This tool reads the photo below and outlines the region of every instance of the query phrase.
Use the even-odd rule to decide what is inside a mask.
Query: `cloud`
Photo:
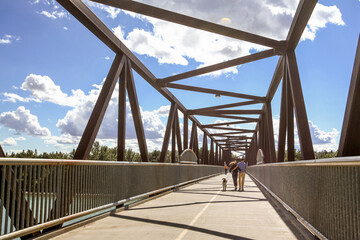
[[[1,145],[6,146],[17,146],[17,141],[22,141],[26,140],[26,138],[19,136],[21,137],[15,138],[11,137],[7,138],[3,141],[0,142]]]
[[[60,18],[64,18],[68,16],[68,13],[64,11],[55,11],[57,10],[50,12],[43,10],[40,12],[38,12],[38,13],[47,17],[51,19],[55,19],[53,20]]]
[[[120,14],[121,10],[113,7],[104,5],[102,4],[96,3],[89,1],[85,1],[86,4],[92,8],[97,8],[104,11],[108,14],[107,17],[113,19],[114,19]]]
[[[69,134],[72,136],[80,136],[82,135],[101,89],[102,85],[94,85],[94,89],[89,91],[88,95],[84,95],[82,102],[67,112],[64,118],[59,119],[56,126],[60,129],[63,134]],[[97,138],[102,139],[117,139],[117,121],[118,115],[117,111],[118,105],[118,83],[111,98],[99,131]],[[159,109],[152,111],[142,111],[141,106],[140,108],[145,134],[147,139],[152,139],[163,138],[165,127],[161,120],[159,114],[158,116]],[[126,102],[126,139],[136,139],[135,127],[134,126],[129,102]]]
[[[63,28],[66,32],[68,29],[68,28],[64,26]]]
[[[322,130],[316,125],[311,121],[309,119],[309,127],[312,141],[313,145],[315,151],[321,151],[325,150],[330,151],[336,151],[338,148],[337,137],[339,136],[339,132],[336,128],[332,129],[332,131],[328,132]],[[276,149],[278,144],[279,122],[279,116],[277,116],[273,118],[274,135]],[[300,149],[300,146],[298,132],[296,124],[296,119],[294,120],[295,136],[295,148]]]
[[[68,106],[73,107],[80,104],[83,100],[85,96],[84,92],[81,90],[72,90],[72,95],[68,97],[68,94],[62,92],[60,86],[56,85],[50,77],[33,74],[30,74],[21,85],[21,89],[30,91],[32,96],[39,100],[51,102],[63,106]]]
[[[16,111],[8,112],[4,112],[0,114],[0,123],[5,126],[16,131],[17,134],[25,133],[29,135],[30,136],[38,136],[42,137],[51,136],[51,134],[48,128],[40,126],[37,116],[30,114],[30,110],[26,110],[24,106],[19,106]]]
[[[151,30],[135,28],[125,34],[123,29],[120,25],[112,29],[116,36],[121,40],[133,51],[139,54],[156,58],[160,64],[168,63],[166,64],[188,65],[190,58],[199,63],[199,67],[205,66],[228,60],[250,54],[250,50],[264,50],[265,47],[254,44],[225,37],[207,32],[190,28],[176,24],[124,11],[128,15],[132,16],[152,25]],[[167,1],[143,0],[144,3],[171,10],[176,6],[176,12],[202,19],[212,22],[226,25],[230,27],[276,39],[282,40],[286,38],[291,23],[296,10],[298,1],[292,0],[243,1],[235,0],[229,0],[227,3],[220,6],[218,1],[212,1],[202,0],[194,2],[173,0]],[[326,6],[318,3],[301,40],[309,39],[314,40],[317,31],[325,27],[329,24],[344,25],[340,11],[337,6]],[[226,73],[238,73],[237,66],[211,74],[216,76]],[[241,9],[241,12],[235,11],[233,9]]]
[[[29,3],[32,5],[37,5],[41,3],[42,10],[38,12],[37,13],[46,17],[54,20],[56,19],[69,18],[69,13],[66,11],[60,8],[56,1],[54,0],[44,0],[40,2],[40,0],[34,0],[34,1]]]
[[[340,11],[337,7],[338,6],[325,6],[321,4],[317,4],[306,28],[302,36],[302,40],[308,39],[313,40],[315,39],[316,33],[319,29],[323,28],[327,28],[326,27],[328,23],[334,24],[340,26],[344,26],[345,24],[343,20],[342,19],[342,15]]]
[[[1,38],[0,39],[0,44],[9,44],[13,42],[14,41],[20,41],[20,37],[7,34],[6,34]]]
[[[29,102],[33,101],[36,102],[40,102],[42,101],[36,98],[30,97],[31,98],[27,97],[25,98],[18,95],[19,94],[12,93],[8,93],[6,92],[2,94],[5,96],[5,99],[1,100],[4,102],[9,102],[16,103],[17,101],[22,102]]]

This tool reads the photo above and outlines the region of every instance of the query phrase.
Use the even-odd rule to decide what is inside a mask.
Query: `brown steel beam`
[[[169,83],[167,83],[163,86],[166,87],[171,88],[184,90],[198,92],[206,93],[211,94],[219,94],[225,96],[235,97],[240,98],[251,99],[264,102],[265,101],[265,97],[262,97],[244,94],[232,92],[225,91],[213,89],[204,88],[200,87],[191,86],[179,84]]]
[[[266,115],[266,120],[268,135],[268,140],[269,152],[270,162],[272,162],[272,163],[276,162],[276,156],[274,138],[273,124],[272,115],[271,104],[272,103],[268,102],[266,104],[266,112],[265,117]]]
[[[212,165],[214,165],[215,161],[213,160],[215,159],[214,154],[214,142],[211,138],[210,145],[210,159],[209,163]]]
[[[225,130],[229,130],[240,131],[244,131],[253,132],[254,134],[255,130],[247,129],[231,128],[221,127],[206,127],[212,129]]]
[[[294,51],[289,51],[286,56],[287,60],[287,66],[289,74],[289,79],[292,95],[296,117],[297,126],[302,155],[304,160],[315,159],[313,147],[310,132],[306,111],[305,104],[302,91],[300,79],[297,65],[295,53]]]
[[[170,132],[172,132],[171,136],[172,134],[172,138],[171,155],[171,163],[175,163],[176,147],[176,128],[175,124],[176,120],[176,115],[177,109],[175,112],[174,122],[173,120],[172,127],[172,131]]]
[[[193,122],[192,127],[191,133],[190,140],[189,148],[193,150],[194,151],[195,134],[195,132],[196,124],[194,123]]]
[[[178,111],[176,111],[175,114],[175,124],[176,138],[178,150],[178,154],[180,155],[183,151],[182,147],[181,136],[179,120]]]
[[[359,125],[360,119],[360,65],[360,34],[359,37],[354,63],[346,106],[343,123],[339,146],[338,155],[339,157],[346,156],[351,156],[360,155],[360,129]]]
[[[215,133],[210,135],[213,136],[226,136],[230,134],[232,135],[235,134],[240,134],[250,132],[246,130],[244,130],[242,131],[229,132],[225,133]]]
[[[257,110],[249,109],[251,110],[245,109],[247,110],[218,110],[202,111],[192,110],[188,110],[188,114],[192,115],[203,114],[209,113],[212,114],[250,114],[248,115],[257,114],[261,114],[262,112],[262,110]]]
[[[81,159],[83,160],[88,159],[92,146],[94,142],[102,121],[107,107],[110,100],[118,78],[126,60],[126,57],[121,55],[116,55],[102,88],[86,127],[82,136],[79,144],[74,155],[74,159]]]
[[[118,134],[117,153],[117,161],[125,161],[125,141],[126,135],[125,137],[126,129],[126,91],[127,73],[127,61],[125,61],[125,64],[120,74],[119,83],[119,96],[118,105],[119,103],[118,112]]]
[[[294,124],[294,110],[292,96],[289,78],[287,68],[286,66],[286,93],[287,98],[286,105],[286,115],[287,135],[287,157],[288,161],[295,161],[295,145],[294,141],[295,141],[294,137],[295,133]]]
[[[187,111],[198,111],[198,112],[202,111],[207,112],[205,111],[216,110],[226,108],[230,108],[235,107],[248,105],[257,104],[263,103],[262,102],[251,100],[252,101],[247,101],[234,103],[230,104],[221,105],[209,107],[196,109],[190,110]]]
[[[142,161],[147,163],[149,159],[147,146],[143,124],[138,100],[133,76],[132,72],[131,63],[132,62],[128,61],[128,73],[127,71],[128,76],[128,80],[126,86],[127,88],[129,101],[132,113],[135,128],[139,147],[140,152]]]
[[[204,132],[203,137],[202,153],[202,164],[208,164],[207,159],[207,137],[205,133]]]
[[[188,149],[188,116],[184,114],[183,123],[183,140],[184,142],[183,141],[184,148],[183,146],[184,151],[186,149]]]
[[[270,49],[268,50],[252,54],[234,59],[224,62],[201,68],[183,73],[171,76],[166,78],[160,79],[157,80],[158,84],[162,85],[162,84],[176,81],[204,74],[212,72],[231,67],[236,66],[242,64],[251,62],[266,58],[271,57],[278,54],[278,53],[279,52],[274,49]]]
[[[196,115],[199,115],[211,117],[223,118],[236,119],[240,120],[251,121],[256,122],[260,120],[256,118],[243,117],[241,116],[226,115],[220,114],[214,114],[213,114],[200,113]]]
[[[258,44],[269,47],[282,49],[284,45],[283,42],[275,40],[254,34],[235,29],[221,25],[188,16],[174,12],[130,0],[91,0],[97,2],[118,8],[138,13],[144,15],[149,16],[171,22],[206,31],[237,39],[246,41]]]
[[[286,130],[286,83],[287,85],[286,78],[286,74],[284,74],[284,78],[282,82],[281,102],[280,113],[279,127],[278,142],[278,149],[277,162],[284,162],[285,150]],[[285,67],[283,71],[286,71]]]
[[[306,26],[316,5],[317,1],[318,0],[301,0],[298,6],[291,25],[288,34],[286,41],[287,43],[287,48],[288,50],[292,50],[296,48]]]
[[[5,153],[2,147],[1,146],[0,144],[0,157],[6,157]]]
[[[239,121],[227,122],[219,123],[209,124],[201,125],[205,128],[213,127],[217,126],[230,125],[240,124],[244,124],[256,122],[260,121],[257,118],[256,120],[248,121]]]
[[[176,104],[172,103],[171,106],[167,123],[164,139],[160,156],[159,162],[164,162],[168,148],[171,131],[175,116],[175,112],[177,109],[177,108]]]

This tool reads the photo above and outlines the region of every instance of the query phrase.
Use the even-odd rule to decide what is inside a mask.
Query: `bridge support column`
[[[294,50],[292,50],[287,52],[286,57],[287,69],[289,74],[290,90],[291,88],[292,98],[294,105],[295,112],[299,138],[301,149],[302,155],[304,160],[315,159],[313,147],[310,132],[306,110],[303,96],[299,74]]]
[[[360,34],[357,47],[351,80],[345,113],[344,118],[338,152],[338,157],[345,156],[351,156],[360,155],[360,128],[359,124],[360,120],[360,66]]]

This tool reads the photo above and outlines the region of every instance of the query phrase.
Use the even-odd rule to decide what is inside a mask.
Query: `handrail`
[[[113,161],[109,161],[87,160],[72,160],[60,159],[62,160],[56,159],[44,159],[24,158],[0,158],[0,165],[11,165],[15,166],[20,165],[102,165],[106,166],[115,165],[120,165],[124,166],[128,165],[155,166],[169,166],[173,165],[175,166],[179,165],[179,163],[171,163],[149,162],[133,162]],[[205,166],[203,165],[198,165],[201,166]]]
[[[314,166],[327,165],[331,166],[335,165],[340,166],[338,165],[345,166],[349,166],[360,165],[360,157],[355,156],[351,156],[349,157],[339,157],[333,158],[319,159],[309,160],[293,161],[289,162],[269,163],[264,164],[251,166],[249,167],[264,166]]]

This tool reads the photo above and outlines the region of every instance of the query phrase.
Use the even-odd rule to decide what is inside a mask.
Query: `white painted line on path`
[[[189,227],[193,226],[195,223],[206,210],[215,199],[222,190],[219,190],[212,198],[204,207],[195,217],[191,222],[189,225]],[[188,228],[186,229],[184,229],[181,233],[176,239],[177,240],[182,240],[185,235],[186,235],[189,230]]]

